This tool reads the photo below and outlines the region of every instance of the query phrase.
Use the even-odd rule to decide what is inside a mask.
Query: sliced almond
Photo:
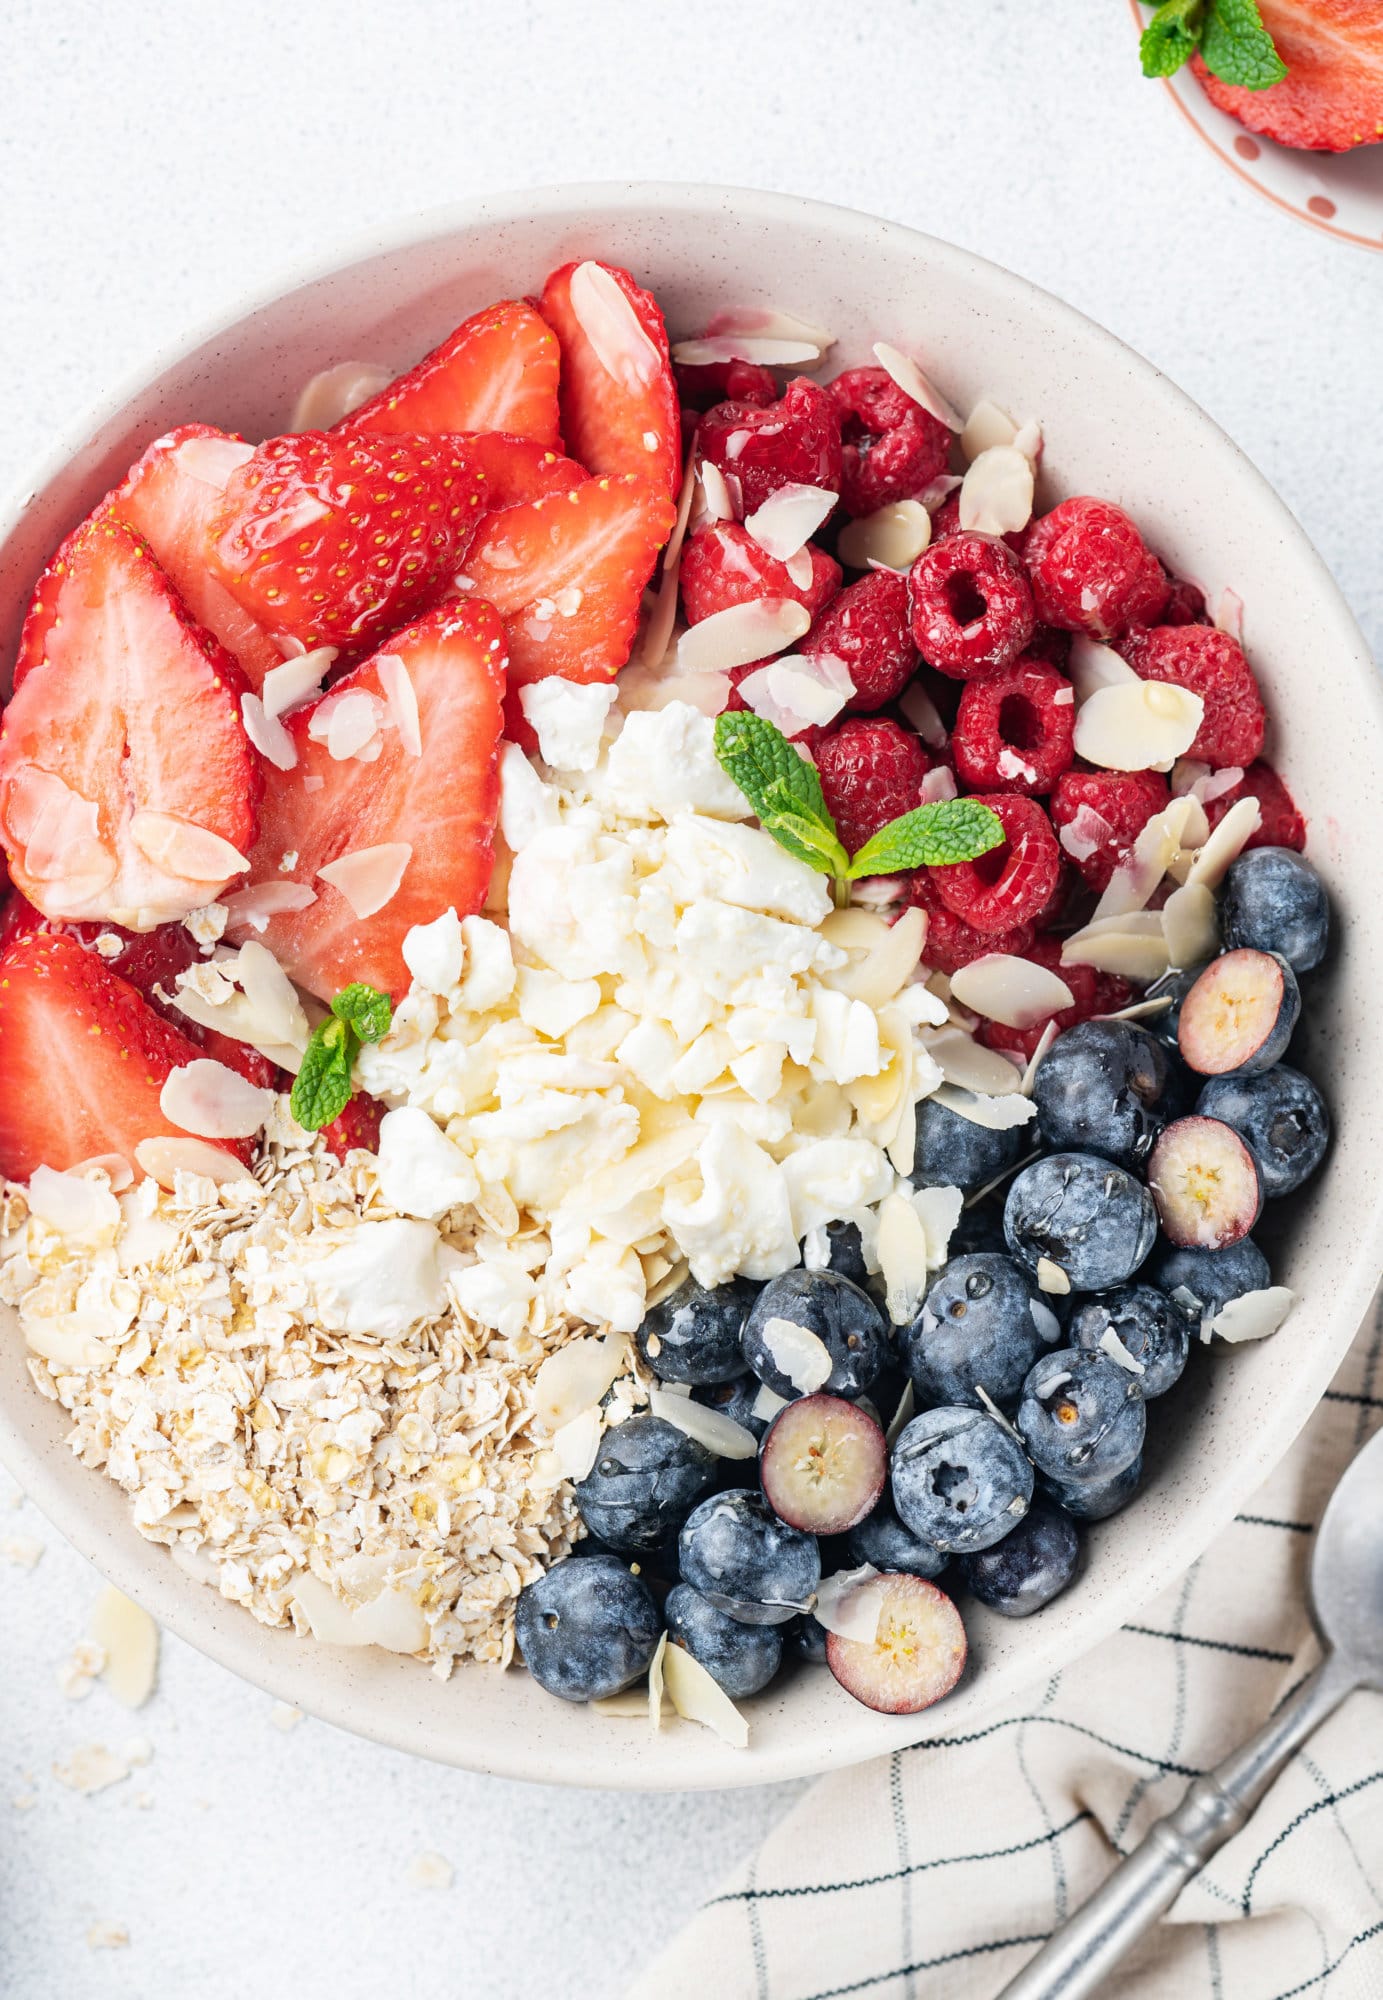
[[[223,492],[233,472],[254,456],[254,447],[242,440],[227,436],[193,437],[179,446],[174,455],[179,471],[200,482]]]
[[[649,1668],[646,1693],[643,1704],[643,1709],[650,1726],[656,1730],[662,1727],[662,1713],[665,1682],[664,1675],[664,1664],[669,1642],[669,1634],[665,1629],[659,1637]]]
[[[603,370],[628,393],[636,394],[658,379],[663,360],[625,293],[614,278],[598,262],[584,261],[572,273],[569,289],[570,306]]]
[[[1126,771],[1169,768],[1194,742],[1204,716],[1203,698],[1189,689],[1167,683],[1138,681],[1094,689],[1077,711],[1073,743],[1078,756],[1102,768]]]
[[[662,1663],[664,1692],[679,1716],[708,1727],[733,1747],[742,1749],[748,1747],[749,1729],[747,1721],[707,1670],[686,1649],[670,1643],[664,1653]]]
[[[252,1182],[254,1177],[235,1154],[196,1137],[154,1136],[141,1141],[134,1151],[137,1165],[163,1188],[173,1190],[179,1172],[191,1173],[221,1185],[239,1181]]]
[[[1010,1094],[988,1095],[961,1089],[953,1085],[943,1084],[934,1094],[936,1101],[959,1116],[991,1130],[1009,1130],[1029,1123],[1037,1115],[1034,1103],[1016,1090]]]
[[[964,1006],[986,1018],[1020,1031],[1074,1005],[1074,997],[1068,985],[1049,969],[1033,961],[1009,954],[989,953],[958,969],[951,979],[952,994]]]
[[[778,489],[752,513],[746,516],[744,524],[746,530],[759,547],[776,560],[786,562],[801,551],[835,508],[838,496],[835,492],[814,485],[788,484]]]
[[[275,1105],[275,1092],[257,1086],[238,1072],[216,1060],[200,1058],[171,1070],[160,1091],[160,1108],[169,1122],[196,1136],[206,1138],[247,1138],[261,1131]]]
[[[897,995],[919,962],[925,931],[925,912],[909,907],[891,926],[867,910],[853,910],[833,913],[838,916],[856,916],[870,920],[880,933],[868,947],[865,959],[826,976],[833,988],[878,1009]]]
[[[810,727],[824,725],[836,717],[855,690],[847,669],[829,655],[808,656],[792,654],[773,659],[746,676],[739,684],[738,692],[751,710],[772,722],[789,738],[794,738]]]
[[[534,1378],[533,1405],[536,1417],[552,1435],[599,1403],[620,1372],[624,1361],[624,1342],[616,1336],[598,1337],[593,1335],[575,1339],[546,1357]]]
[[[230,925],[250,924],[263,932],[272,916],[308,907],[317,900],[316,892],[307,885],[283,879],[277,879],[250,885],[226,898],[224,904]]]
[[[247,692],[242,694],[240,703],[242,722],[250,742],[256,750],[278,769],[287,770],[294,768],[298,760],[296,747],[291,736],[277,717],[268,715],[259,696]]]
[[[138,1710],[152,1695],[156,1683],[160,1637],[158,1625],[144,1609],[113,1587],[106,1587],[98,1596],[91,1616],[89,1638],[104,1651],[105,1661],[100,1677],[118,1702],[132,1710]]]
[[[1130,929],[1095,930],[1092,926],[1068,938],[1062,945],[1061,958],[1063,964],[1084,964],[1146,984],[1163,975],[1169,967],[1169,952],[1160,928],[1156,935]],[[1113,919],[1114,923],[1132,921]]]
[[[1019,1088],[1019,1072],[1007,1057],[979,1042],[967,1031],[954,1025],[926,1037],[927,1052],[940,1068],[946,1082],[980,1095],[1005,1095]]]
[[[1098,690],[1105,687],[1138,684],[1138,677],[1131,666],[1112,648],[1083,633],[1072,634],[1066,672],[1073,686],[1077,703],[1083,703]]]
[[[319,869],[317,879],[328,882],[342,894],[358,918],[368,918],[386,906],[398,891],[413,851],[411,844],[394,842],[356,850]]]
[[[830,1376],[833,1364],[829,1350],[817,1334],[783,1317],[769,1317],[762,1330],[761,1337],[774,1365],[799,1393],[805,1395],[814,1393],[822,1387]]]
[[[962,529],[997,536],[1025,529],[1032,516],[1034,492],[1034,470],[1031,460],[1012,445],[1002,444],[989,447],[977,456],[963,478],[959,498],[959,518]]]
[[[1261,810],[1257,799],[1250,795],[1238,801],[1227,811],[1197,854],[1186,879],[1188,885],[1201,885],[1212,890],[1218,887],[1231,866],[1261,823]]]
[[[665,548],[658,592],[647,620],[639,651],[639,661],[645,667],[658,667],[667,653],[676,621],[682,553],[697,485],[695,436],[686,457],[673,531]]]
[[[893,1325],[905,1325],[914,1317],[928,1286],[927,1236],[922,1220],[907,1197],[897,1193],[888,1195],[879,1206],[876,1253],[885,1285],[885,1307]]]
[[[397,729],[401,743],[411,757],[421,757],[423,748],[421,735],[419,710],[415,690],[405,662],[398,655],[385,654],[376,656],[375,666],[386,698],[390,720]]]
[[[1059,1264],[1046,1257],[1038,1257],[1035,1273],[1039,1289],[1050,1295],[1066,1296],[1071,1292],[1071,1283],[1068,1274]]]
[[[938,764],[925,774],[922,782],[921,797],[923,803],[937,803],[953,799],[959,795],[953,771],[948,765]]]
[[[776,308],[741,306],[719,309],[708,324],[707,337],[725,334],[751,334],[763,337],[800,341],[814,346],[820,354],[836,345],[836,338],[830,331],[798,316]]]
[[[1206,1325],[1209,1334],[1229,1342],[1237,1342],[1268,1337],[1279,1329],[1295,1301],[1295,1296],[1287,1287],[1275,1286],[1252,1291],[1228,1302]]]
[[[1214,895],[1205,883],[1195,882],[1179,887],[1169,896],[1160,913],[1170,969],[1184,970],[1214,956],[1220,947]]]
[[[713,524],[719,521],[734,520],[736,508],[724,475],[716,464],[708,459],[703,459],[699,467],[698,478],[706,519]]]
[[[320,694],[321,682],[337,656],[337,648],[321,647],[287,660],[266,674],[261,691],[261,696],[267,716],[278,718]]]
[[[930,544],[932,524],[928,510],[917,500],[905,500],[887,505],[845,524],[837,538],[837,555],[842,564],[854,569],[886,568],[900,572],[907,571]]]
[[[883,1606],[885,1587],[878,1571],[872,1565],[866,1564],[854,1570],[839,1572],[823,1579],[817,1591],[812,1613],[824,1629],[839,1636],[871,1645],[876,1638]]]
[[[742,361],[769,367],[786,367],[817,363],[820,358],[820,348],[809,340],[748,333],[726,333],[678,342],[671,349],[672,360],[682,366],[700,366]]]
[[[732,606],[690,627],[678,642],[678,673],[722,673],[784,651],[809,631],[812,618],[804,606],[794,600],[767,598]]]
[[[129,836],[144,857],[162,871],[193,883],[224,884],[248,868],[249,862],[235,847],[215,833],[173,815],[143,809],[132,816]]]
[[[960,434],[961,450],[967,461],[972,462],[986,450],[995,446],[1012,446],[1018,434],[1018,426],[1010,415],[994,401],[985,396],[975,404]]]
[[[958,435],[964,428],[964,420],[955,408],[923,373],[916,363],[888,342],[874,343],[873,352],[876,360],[903,393],[933,416],[949,430]]]
[[[291,433],[330,430],[347,415],[377,394],[393,379],[391,372],[373,363],[348,361],[337,364],[312,376],[297,396],[288,428]]]
[[[552,1434],[551,1447],[560,1465],[562,1477],[570,1481],[577,1481],[585,1478],[591,1470],[599,1451],[603,1430],[599,1406],[592,1405]]]
[[[1195,802],[1180,798],[1172,800],[1165,810],[1150,817],[1116,867],[1095,909],[1096,919],[1144,909],[1182,847]]]
[[[719,1410],[696,1402],[689,1397],[671,1394],[668,1390],[655,1386],[649,1392],[649,1411],[695,1440],[717,1456],[731,1460],[749,1460],[757,1457],[759,1446],[754,1434]]]

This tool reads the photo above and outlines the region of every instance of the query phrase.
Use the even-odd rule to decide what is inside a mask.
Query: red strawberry
[[[500,619],[488,604],[452,602],[391,637],[386,648],[335,682],[327,694],[286,721],[298,756],[293,769],[269,772],[261,836],[251,860],[250,882],[293,881],[316,892],[307,908],[272,915],[263,934],[247,925],[233,935],[259,937],[298,984],[327,999],[355,980],[400,996],[410,983],[400,947],[406,930],[453,906],[461,917],[480,909],[489,884],[498,798],[498,758],[506,659]],[[408,853],[382,859],[404,865],[400,885],[376,911],[361,918],[340,887],[319,879],[322,868],[363,850],[406,846]],[[380,704],[379,752],[370,762],[355,756],[333,757],[324,733],[331,705],[360,692]],[[401,662],[417,706],[419,754],[399,726],[398,669],[388,662]]]
[[[768,555],[744,528],[732,522],[719,522],[701,529],[684,545],[680,573],[683,610],[690,625],[733,606],[765,598],[786,598],[803,604],[814,619],[839,593],[842,573],[839,564],[823,550],[808,543],[812,574],[806,588],[796,585],[785,564]]]
[[[636,474],[670,497],[676,497],[682,478],[680,415],[664,321],[655,300],[624,269],[587,261],[563,266],[548,277],[541,300],[542,316],[557,334],[562,354],[561,420],[567,448],[592,474]]]
[[[221,505],[226,480],[237,463],[251,456],[251,446],[208,425],[192,424],[177,428],[154,442],[105,504],[142,537],[194,617],[216,637],[236,659],[252,689],[258,690],[267,672],[281,663],[282,655],[262,625],[241,606],[206,564],[206,541],[211,521]]]
[[[600,477],[568,491],[494,514],[486,518],[466,561],[461,587],[494,605],[504,619],[509,649],[511,692],[524,683],[556,674],[580,683],[611,679],[627,661],[634,637],[642,595],[675,519],[673,504],[640,479]],[[517,700],[510,702],[511,723],[518,728]]]
[[[328,1150],[339,1160],[344,1161],[351,1150],[378,1151],[381,1121],[387,1107],[368,1093],[358,1091],[348,1102],[337,1118],[321,1129],[321,1137]]]
[[[530,439],[545,447],[559,446],[558,395],[560,351],[551,329],[531,304],[509,299],[469,317],[419,363],[341,421],[337,430],[419,435],[502,432]]]
[[[1292,148],[1338,152],[1383,140],[1383,19],[1376,6],[1360,5],[1360,0],[1260,0],[1260,15],[1288,72],[1286,77],[1262,91],[1227,84],[1210,74],[1199,54],[1193,59],[1197,77],[1212,102],[1251,130]]]
[[[244,681],[226,649],[192,620],[158,565],[128,529],[108,516],[98,516],[69,540],[39,585],[48,622],[42,659],[26,675],[0,722],[0,832],[15,883],[36,906],[55,918],[111,921],[146,930],[215,899],[239,873],[255,836],[261,762],[246,738],[239,710]]]
[[[0,1174],[25,1181],[41,1163],[60,1171],[103,1153],[121,1154],[135,1168],[135,1148],[152,1136],[183,1136],[160,1110],[160,1091],[170,1071],[196,1059],[202,1051],[154,1012],[135,990],[74,939],[62,934],[31,934],[15,940],[0,958]],[[242,1157],[248,1157],[248,1147],[209,1140]]]
[[[208,561],[239,603],[267,629],[306,645],[372,643],[392,627],[421,613],[465,552],[485,505],[485,479],[471,455],[454,439],[310,432],[271,439],[231,475],[209,532]]]
[[[559,492],[567,492],[587,478],[584,468],[569,458],[530,439],[502,433],[467,435],[464,440],[465,449],[486,476],[486,506],[492,511],[499,511]]]

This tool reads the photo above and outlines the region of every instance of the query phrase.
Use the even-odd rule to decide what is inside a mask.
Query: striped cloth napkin
[[[1303,1596],[1311,1534],[1340,1472],[1383,1419],[1383,1296],[1292,1453],[1186,1576],[1140,1617],[987,1727],[950,1739],[936,1733],[885,1760],[820,1781],[636,1983],[631,2000],[991,2000],[1198,1774],[1240,1743],[1319,1659]],[[1108,1990],[1120,2000],[1383,2000],[1383,1695],[1356,1692],[1298,1754],[1247,1826],[1191,1885]]]

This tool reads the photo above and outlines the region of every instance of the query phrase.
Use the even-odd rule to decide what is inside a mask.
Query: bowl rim
[[[1032,280],[921,230],[841,204],[718,183],[615,181],[492,191],[347,234],[323,255],[295,261],[159,349],[75,419],[0,503],[0,547],[10,538],[29,504],[166,371],[290,294],[376,257],[461,235],[479,225],[519,224],[538,218],[578,223],[594,208],[658,215],[716,212],[729,200],[753,221],[901,237],[934,265],[959,271],[998,300],[1033,297],[1079,338],[1114,349],[1130,372],[1181,411],[1276,516],[1334,621],[1377,735],[1383,741],[1383,688],[1356,620],[1319,552],[1264,475],[1198,403],[1120,337]],[[248,1642],[262,1631],[239,1605],[219,1599],[148,1544],[136,1556],[103,1537],[74,1496],[66,1458],[45,1456],[0,1400],[0,1457],[50,1521],[118,1587],[141,1600],[165,1628],[249,1682],[319,1718],[384,1745],[502,1777],[619,1789],[728,1789],[814,1775],[948,1733],[944,1711],[900,1718],[880,1717],[870,1746],[843,1751],[804,1736],[750,1755],[694,1754],[680,1773],[649,1776],[638,1758],[602,1758],[595,1744],[586,1770],[553,1765],[543,1753],[505,1742],[468,1745],[463,1756],[430,1738],[427,1743],[385,1704],[315,1688],[308,1647],[285,1666],[258,1663]],[[1370,1210],[1358,1218],[1355,1255],[1322,1304],[1326,1332],[1292,1402],[1279,1396],[1253,1455],[1225,1465],[1140,1568],[1114,1583],[1087,1607],[1073,1659],[1090,1650],[1184,1572],[1286,1452],[1320,1399],[1370,1304],[1383,1256],[1382,1184]],[[963,1725],[970,1730],[1013,1699],[1011,1688],[970,1706]],[[1034,1645],[1033,1684],[1054,1669]]]

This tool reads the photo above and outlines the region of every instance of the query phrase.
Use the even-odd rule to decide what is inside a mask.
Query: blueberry
[[[517,1602],[515,1632],[526,1666],[543,1688],[569,1701],[579,1702],[606,1697],[622,1690],[648,1669],[663,1626],[648,1587],[615,1556],[599,1555],[558,1563],[522,1591]]]
[[[1279,847],[1262,847],[1242,853],[1228,869],[1220,900],[1220,924],[1226,949],[1245,947],[1276,953],[1286,959],[1296,973],[1306,972],[1320,965],[1328,949],[1330,924],[1328,899],[1317,872],[1297,852]]]
[[[1043,1480],[1044,1490],[1061,1509],[1078,1521],[1090,1522],[1107,1519],[1133,1498],[1141,1483],[1143,1468],[1142,1453],[1121,1471],[1100,1482],[1067,1481],[1048,1479]]]
[[[1330,1139],[1329,1111],[1317,1087],[1296,1069],[1280,1064],[1257,1076],[1228,1076],[1211,1078],[1204,1086],[1195,1106],[1198,1114],[1222,1120],[1240,1135],[1258,1162],[1265,1197],[1274,1198],[1294,1192],[1320,1166]]]
[[[827,1631],[813,1615],[806,1614],[792,1621],[787,1631],[787,1643],[798,1658],[809,1664],[825,1666],[827,1659]]]
[[[1102,1340],[1110,1331],[1132,1358],[1142,1366],[1144,1372],[1135,1376],[1145,1401],[1164,1394],[1181,1376],[1189,1353],[1189,1325],[1183,1312],[1159,1289],[1141,1281],[1090,1300],[1081,1301],[1067,1328],[1071,1344],[1087,1351],[1100,1351]]]
[[[1003,1226],[1003,1205],[1001,1199],[991,1197],[963,1210],[949,1241],[949,1254],[954,1257],[975,1252],[996,1251],[1005,1255],[1007,1250]]]
[[[742,1353],[756,1377],[787,1400],[803,1393],[775,1356],[775,1351],[795,1368],[794,1337],[804,1330],[825,1344],[831,1363],[830,1375],[812,1388],[850,1399],[867,1392],[879,1374],[889,1351],[888,1328],[877,1306],[861,1288],[835,1272],[797,1269],[776,1278],[762,1289],[743,1328]],[[786,1330],[774,1329],[774,1320],[786,1322]]]
[[[1042,1158],[1025,1167],[1012,1182],[1005,1206],[1005,1231],[1011,1255],[1035,1274],[1040,1258],[1060,1266],[1074,1291],[1105,1290],[1125,1282],[1148,1256],[1158,1232],[1155,1206],[1147,1188],[1106,1158],[1067,1151]]]
[[[719,1411],[751,1432],[755,1438],[762,1439],[772,1418],[755,1416],[752,1409],[763,1385],[753,1375],[743,1374],[734,1381],[695,1387],[692,1392],[692,1401]]]
[[[1036,1071],[1033,1090],[1039,1132],[1050,1150],[1098,1153],[1131,1170],[1145,1160],[1167,1118],[1177,1109],[1173,1060],[1162,1043],[1133,1023],[1094,1018],[1060,1033]]]
[[[717,1608],[749,1625],[783,1624],[810,1602],[820,1580],[820,1557],[815,1538],[779,1522],[761,1493],[736,1488],[704,1500],[687,1519],[678,1541],[682,1578]]]
[[[653,1552],[675,1531],[712,1482],[717,1464],[713,1454],[686,1433],[650,1414],[638,1413],[604,1432],[593,1469],[572,1488],[582,1517],[589,1530],[611,1547],[628,1553]]]
[[[679,1584],[668,1595],[664,1608],[670,1644],[679,1644],[706,1669],[733,1701],[757,1693],[771,1681],[779,1669],[783,1647],[782,1634],[777,1626],[749,1625],[731,1618],[684,1582]]]
[[[862,1289],[867,1287],[869,1275],[864,1259],[861,1235],[857,1223],[838,1220],[826,1224],[822,1233],[827,1254],[825,1264],[813,1268],[824,1268],[843,1276]]]
[[[866,1519],[851,1530],[847,1539],[849,1560],[854,1567],[869,1564],[881,1572],[894,1573],[905,1572],[931,1580],[940,1575],[947,1563],[948,1557],[931,1543],[919,1537],[903,1524],[887,1501],[882,1501]]]
[[[1057,1325],[1045,1306],[1035,1313],[1036,1283],[1011,1258],[993,1253],[977,1253],[951,1258],[927,1293],[920,1310],[900,1336],[920,1404],[983,1405],[977,1390],[982,1387],[1006,1413],[1015,1406],[1025,1376]]]
[[[1149,1017],[1146,1023],[1147,1031],[1172,1053],[1179,1050],[1178,1036],[1181,1008],[1186,996],[1206,968],[1206,961],[1192,967],[1169,972],[1146,989],[1145,999],[1166,998],[1172,1002],[1157,1015]]]
[[[919,1537],[947,1553],[967,1553],[997,1543],[1025,1513],[1033,1492],[1034,1472],[1021,1447],[1001,1424],[978,1410],[954,1407],[930,1410],[910,1421],[895,1443],[892,1464],[892,1495],[900,1519]]]
[[[745,1371],[739,1336],[760,1287],[741,1278],[708,1290],[690,1277],[647,1313],[635,1337],[642,1356],[660,1381],[702,1385],[731,1381]]]
[[[1271,1285],[1271,1275],[1266,1258],[1250,1237],[1220,1250],[1159,1245],[1146,1276],[1185,1313],[1194,1327],[1204,1320],[1213,1319],[1229,1301]]]
[[[1063,1591],[1073,1579],[1080,1563],[1080,1535],[1071,1517],[1040,1496],[1035,1498],[1027,1514],[999,1545],[962,1557],[959,1568],[964,1584],[979,1601],[1003,1616],[1021,1619],[1041,1609]]]
[[[920,1101],[916,1107],[917,1130],[912,1180],[919,1187],[948,1186],[971,1192],[1003,1173],[1024,1151],[1023,1127],[995,1131],[966,1119],[930,1097]]]
[[[1033,1463],[1047,1478],[1071,1485],[1099,1485],[1126,1469],[1141,1453],[1147,1424],[1144,1399],[1133,1374],[1103,1354],[1069,1347],[1040,1359],[1027,1378],[1018,1410],[1017,1425]]]

